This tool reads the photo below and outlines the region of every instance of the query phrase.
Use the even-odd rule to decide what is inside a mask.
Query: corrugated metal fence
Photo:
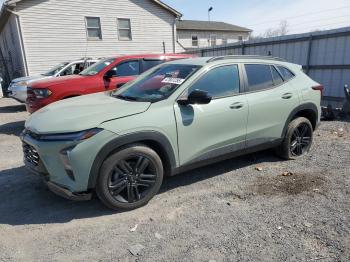
[[[350,27],[338,29],[301,34],[247,41],[228,45],[193,50],[188,52],[202,56],[242,55],[269,55],[283,58],[290,62],[302,65],[310,77],[319,82],[325,86],[324,99],[324,103],[332,102],[332,104],[340,104],[336,102],[342,101],[344,96],[343,90],[344,84],[350,84]]]

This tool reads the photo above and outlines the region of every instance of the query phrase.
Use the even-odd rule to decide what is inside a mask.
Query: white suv
[[[18,78],[12,80],[8,89],[9,93],[9,96],[21,102],[25,102],[27,97],[27,87],[29,83],[40,80],[48,78],[63,76],[69,75],[78,74],[85,69],[98,61],[99,60],[87,59],[82,59],[74,61],[68,62],[64,62],[59,64],[48,71],[39,75],[22,77]]]

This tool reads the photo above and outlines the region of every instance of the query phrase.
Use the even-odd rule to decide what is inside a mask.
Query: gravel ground
[[[268,151],[233,159],[166,179],[160,193],[145,207],[130,212],[114,213],[103,207],[97,199],[87,202],[71,202],[56,196],[47,190],[39,178],[28,173],[23,166],[20,140],[18,136],[28,115],[23,106],[9,99],[1,98],[0,106],[0,261],[81,261],[85,260],[104,261],[350,261],[350,124],[345,122],[324,122],[315,134],[315,143],[309,155],[297,161],[282,161]],[[284,177],[283,172],[292,172]]]

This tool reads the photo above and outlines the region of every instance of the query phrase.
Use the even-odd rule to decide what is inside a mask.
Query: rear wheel
[[[145,145],[139,144],[135,144],[123,148],[106,159],[102,166],[98,180],[96,190],[98,196],[103,203],[108,207],[112,209],[121,209],[128,210],[137,208],[147,204],[152,197],[159,191],[163,178],[163,167],[161,159],[155,151]]]
[[[309,120],[303,117],[298,117],[289,123],[286,135],[282,143],[278,149],[277,147],[277,154],[281,157],[288,160],[291,159],[296,159],[308,153],[311,147],[313,139],[313,129],[312,125]]]

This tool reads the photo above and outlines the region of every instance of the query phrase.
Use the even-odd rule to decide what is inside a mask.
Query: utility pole
[[[213,7],[210,7],[208,10],[208,21],[210,21],[210,13],[213,9]]]

